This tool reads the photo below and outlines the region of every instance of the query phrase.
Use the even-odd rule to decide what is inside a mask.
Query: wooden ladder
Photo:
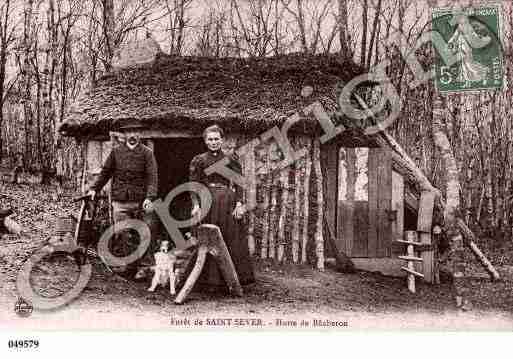
[[[407,262],[407,266],[400,268],[407,272],[408,284],[408,288],[410,292],[415,293],[415,277],[423,278],[428,283],[439,283],[438,268],[436,253],[436,249],[433,243],[433,235],[439,235],[439,231],[433,233],[433,217],[436,194],[430,191],[423,191],[420,195],[418,209],[417,230],[404,231],[404,238],[395,241],[406,245],[407,252],[405,256],[399,256],[399,258]],[[414,262],[422,263],[422,274],[415,270]],[[417,257],[415,253],[419,253]]]
[[[414,262],[423,262],[423,258],[415,256],[416,246],[417,248],[424,245],[417,241],[417,231],[405,231],[405,240],[397,240],[395,241],[407,245],[407,252],[405,256],[398,256],[398,258],[407,261],[407,267],[401,267],[401,270],[407,271],[407,280],[408,288],[410,292],[415,293],[415,277],[424,278],[424,274],[420,273],[415,270]]]

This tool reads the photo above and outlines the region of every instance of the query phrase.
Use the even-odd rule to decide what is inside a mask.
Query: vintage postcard
[[[37,351],[36,337],[22,336],[28,330],[222,331],[345,332],[366,330],[443,331],[513,331],[513,174],[512,77],[512,2],[372,0],[159,0],[117,1],[69,0],[17,1],[0,1],[0,104],[1,108],[0,229],[0,325],[9,351]]]

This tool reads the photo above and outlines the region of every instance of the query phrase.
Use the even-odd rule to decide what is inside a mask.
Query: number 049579
[[[8,340],[8,347],[11,349],[28,349],[32,348],[34,349],[39,347],[39,342],[36,338],[36,340]]]

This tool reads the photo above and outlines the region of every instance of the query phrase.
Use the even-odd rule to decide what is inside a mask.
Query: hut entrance
[[[393,198],[393,192],[399,195],[402,190],[401,183],[394,183],[403,178],[397,178],[393,175],[390,152],[381,148],[361,148],[341,148],[339,154],[337,230],[337,234],[342,243],[342,248],[349,257],[356,258],[383,258],[392,256],[392,243],[394,232],[403,230],[398,222],[402,222],[400,211],[402,199]],[[393,205],[395,211],[391,210]]]
[[[189,178],[189,164],[193,157],[204,151],[204,144],[201,137],[191,137],[189,138],[176,138],[154,139],[154,154],[158,165],[159,183],[159,197],[164,200],[168,193],[179,185],[188,182]],[[174,218],[182,220],[190,218],[191,202],[189,193],[183,193],[174,198],[170,206],[170,213]]]

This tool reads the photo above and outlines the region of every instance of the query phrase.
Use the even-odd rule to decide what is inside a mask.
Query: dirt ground
[[[510,244],[493,248],[493,252],[487,253],[502,275],[502,281],[494,283],[487,278],[469,254],[473,270],[466,283],[474,309],[465,313],[454,308],[451,283],[447,280],[436,286],[419,283],[415,295],[407,291],[404,279],[386,277],[376,273],[360,272],[349,274],[338,273],[329,267],[322,273],[308,266],[276,265],[270,262],[258,261],[255,265],[257,282],[245,287],[245,297],[236,298],[225,295],[194,291],[184,305],[176,306],[165,289],[159,289],[154,293],[147,292],[148,282],[129,282],[108,273],[99,262],[94,263],[92,279],[78,298],[66,306],[50,312],[34,311],[29,318],[20,318],[14,312],[14,305],[17,297],[15,281],[18,270],[26,259],[49,238],[57,217],[73,213],[79,209],[70,202],[71,194],[57,194],[54,188],[43,186],[3,185],[0,189],[0,203],[2,207],[12,206],[16,213],[14,219],[23,226],[25,233],[19,237],[3,237],[0,249],[0,276],[3,280],[0,286],[0,329],[67,329],[71,328],[92,329],[219,329],[297,329],[300,321],[305,319],[309,324],[301,329],[415,329],[419,330],[452,329],[472,330],[477,329],[513,330],[513,276],[512,249]],[[74,276],[62,268],[56,268],[46,277],[39,272],[39,279],[46,280],[48,285],[63,272],[69,277]],[[252,318],[254,322],[236,321],[237,318]],[[321,324],[312,327],[313,319],[321,320]],[[210,319],[232,319],[214,322]],[[194,325],[195,321],[203,321],[202,325]]]

